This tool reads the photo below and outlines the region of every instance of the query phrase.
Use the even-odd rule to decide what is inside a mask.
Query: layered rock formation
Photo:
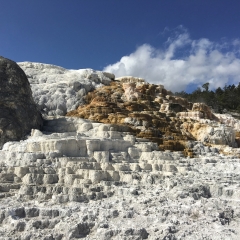
[[[138,137],[145,138],[157,143],[162,150],[184,151],[187,155],[192,156],[192,152],[187,150],[186,145],[189,140],[195,140],[213,144],[217,144],[235,146],[235,130],[231,127],[220,126],[221,121],[212,113],[209,107],[202,103],[196,103],[192,104],[185,99],[174,96],[161,85],[148,84],[142,79],[131,77],[123,77],[115,80],[110,85],[99,88],[92,92],[89,92],[85,99],[87,104],[79,106],[77,110],[74,110],[68,113],[67,116],[77,116],[83,118],[101,122],[128,126],[131,132]],[[199,121],[204,118],[206,121]]]
[[[149,139],[163,146],[163,141],[166,142],[169,140],[185,140],[190,139],[186,136],[182,136],[181,132],[178,130],[174,123],[174,119],[167,118],[166,114],[164,112],[160,112],[161,100],[166,96],[167,92],[162,86],[147,84],[141,79],[130,77],[125,77],[112,82],[109,86],[105,86],[89,93],[86,97],[86,102],[90,104],[81,106],[76,110],[68,113],[67,116],[76,116],[101,122],[106,123],[125,125],[129,127],[130,131],[138,137]],[[165,149],[172,149],[173,146],[165,144]],[[176,148],[181,145],[182,144],[175,144]],[[163,134],[164,136],[166,140],[163,140]]]
[[[10,60],[0,56],[0,150],[3,144],[8,141],[20,140],[27,134],[29,134],[32,128],[41,128],[42,124],[42,118],[32,97],[32,92],[27,78],[25,74],[21,68],[14,62]]]
[[[43,132],[35,129],[26,141],[6,143],[0,153],[0,234],[3,239],[79,239],[183,239],[201,239],[205,238],[220,239],[238,239],[240,208],[238,202],[240,194],[239,182],[240,160],[235,158],[221,156],[216,149],[207,147],[200,143],[192,143],[191,147],[201,154],[203,158],[184,158],[180,152],[157,151],[157,145],[132,135],[128,131],[128,127],[93,122],[83,119],[62,117],[45,120]]]
[[[21,240],[42,239],[46,240],[89,239],[105,240],[112,239],[138,240],[143,239],[231,239],[238,240],[240,233],[239,179],[240,165],[240,150],[234,146],[235,140],[239,138],[239,122],[228,115],[214,115],[206,105],[189,103],[184,99],[175,97],[161,85],[152,85],[139,78],[125,77],[112,81],[113,75],[90,70],[70,71],[54,66],[43,64],[22,63],[22,67],[27,69],[34,97],[44,115],[44,125],[41,132],[34,128],[26,140],[5,143],[0,153],[0,238]],[[65,112],[84,103],[85,100],[87,104],[70,113],[73,117],[59,117]],[[184,150],[184,154],[193,158],[185,157],[179,149]],[[85,73],[83,77],[76,72]],[[85,93],[95,88],[94,92]],[[61,104],[56,104],[59,97]],[[79,95],[87,97],[82,99]]]
[[[38,105],[42,113],[43,114],[49,116],[64,116],[68,111],[76,109],[80,105],[84,103],[83,98],[88,92],[93,90],[97,87],[109,84],[114,77],[114,75],[109,73],[97,71],[90,69],[68,70],[54,65],[38,63],[26,62],[19,63],[19,65],[25,72],[31,85],[34,100]]]

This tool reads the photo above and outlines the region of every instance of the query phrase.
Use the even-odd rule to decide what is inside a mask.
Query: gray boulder
[[[31,88],[27,78],[24,72],[15,62],[0,56],[0,150],[4,143],[8,141],[14,141],[22,139],[24,136],[30,132],[32,128],[38,129],[42,127],[43,120],[39,111],[38,110],[36,105],[33,100]]]

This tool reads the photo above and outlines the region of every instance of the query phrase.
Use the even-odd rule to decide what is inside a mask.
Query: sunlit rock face
[[[26,134],[30,133],[32,128],[41,128],[42,124],[42,118],[32,97],[32,92],[27,77],[23,71],[15,62],[0,56],[0,150],[5,142],[10,141],[19,140],[25,137]]]
[[[177,113],[177,117],[182,118],[189,118],[198,120],[202,119],[217,120],[219,121],[215,115],[213,114],[211,110],[206,104],[202,103],[188,103],[187,111],[180,111]]]
[[[183,123],[182,128],[190,134],[198,141],[199,141],[216,145],[227,145],[232,147],[236,147],[236,141],[235,143],[236,137],[236,133],[232,127],[221,125],[211,125],[204,123],[197,123],[199,122],[193,123],[192,123],[187,122]]]
[[[138,137],[149,139],[155,142],[164,149],[175,150],[179,150],[184,148],[182,143],[175,144],[173,140],[177,141],[190,139],[186,136],[183,136],[179,128],[176,124],[181,124],[180,122],[176,123],[176,119],[167,118],[167,114],[170,116],[174,116],[174,112],[170,109],[165,111],[160,112],[161,106],[161,102],[169,100],[165,97],[170,93],[161,85],[153,85],[147,83],[142,79],[131,77],[123,77],[117,79],[108,86],[97,89],[86,96],[87,105],[80,106],[77,110],[68,113],[67,116],[78,116],[84,118],[111,124],[117,124],[128,126],[131,132]],[[186,108],[180,106],[181,110]],[[173,127],[173,131],[169,130]]]
[[[49,116],[61,116],[65,115],[68,111],[73,110],[83,103],[83,98],[88,92],[93,90],[98,87],[105,85],[108,85],[115,76],[109,73],[97,71],[90,69],[68,70],[54,65],[38,63],[26,62],[19,63],[19,65],[25,72],[31,85],[34,100],[38,105],[42,113]]]
[[[195,140],[211,144],[235,146],[235,130],[230,126],[220,126],[221,121],[212,113],[210,108],[206,104],[200,103],[190,103],[185,99],[174,96],[161,85],[148,84],[145,80],[128,76],[116,79],[110,85],[99,88],[92,92],[89,92],[85,99],[87,104],[79,106],[76,110],[69,112],[66,116],[76,116],[104,123],[122,125],[128,126],[131,132],[138,137],[145,138],[157,143],[160,149],[165,150],[181,151],[186,150],[186,143],[190,140]]]
[[[220,155],[216,148],[205,145],[201,142],[188,142],[188,147],[194,150],[201,157],[185,158],[181,152],[159,151],[157,144],[134,136],[129,131],[130,127],[118,124],[106,124],[75,117],[50,117],[45,119],[42,131],[34,129],[25,141],[6,142],[0,152],[0,232],[3,239],[8,238],[10,232],[13,239],[75,239],[79,238],[90,239],[110,239],[109,235],[121,239],[174,239],[209,238],[215,234],[217,239],[238,239],[240,233],[239,229],[239,198],[240,194],[239,181],[240,162],[238,157]]]
[[[81,70],[91,74],[78,91],[78,84],[82,81],[74,80],[76,84],[69,85],[65,75],[69,71],[55,66],[36,64],[32,87],[36,101],[46,95],[45,104],[41,110],[44,114],[44,122],[42,130],[32,129],[31,134],[21,141],[7,141],[0,152],[0,236],[4,239],[79,239],[193,239],[239,239],[240,231],[239,219],[240,215],[239,199],[240,195],[239,179],[240,165],[240,150],[232,145],[239,136],[238,122],[226,116],[210,116],[208,106],[189,103],[184,99],[175,97],[161,85],[151,85],[142,79],[131,77],[124,77],[113,81],[114,76],[108,73],[99,73],[96,77],[94,70]],[[65,116],[58,116],[64,113],[56,103],[52,105],[49,101],[51,95],[54,102],[63,95],[62,104],[68,109],[80,106]],[[75,102],[77,92],[85,88],[85,97]],[[45,70],[46,83],[41,84],[38,77],[43,75]],[[65,91],[74,90],[66,99]],[[63,78],[58,86],[56,75]],[[66,104],[72,97],[74,106]],[[96,91],[89,92],[89,85]],[[51,86],[57,93],[51,91]]]
[[[192,108],[192,112],[193,111],[197,112],[196,111],[203,113],[203,118],[209,119],[213,119],[216,118],[212,112],[211,111],[211,110],[206,104],[202,103],[194,103]]]

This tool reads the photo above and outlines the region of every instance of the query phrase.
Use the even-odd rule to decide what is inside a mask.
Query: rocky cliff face
[[[199,142],[192,142],[192,148],[201,154],[202,158],[185,158],[180,152],[158,151],[157,145],[141,138],[136,138],[128,132],[129,128],[125,126],[98,123],[79,118],[61,117],[46,120],[42,132],[34,129],[26,141],[6,143],[0,153],[0,233],[2,238],[19,239],[103,239],[193,239],[239,239],[239,226],[240,209],[238,201],[240,195],[239,180],[240,163],[239,158],[227,157],[219,154],[216,148],[205,146]]]
[[[8,141],[14,141],[22,139],[26,134],[29,134],[32,128],[41,128],[42,124],[43,124],[41,116],[34,101],[32,97],[32,92],[27,78],[25,74],[21,68],[14,62],[6,58],[0,57],[0,150],[4,143]]]
[[[161,104],[167,95],[167,91],[161,86],[153,85],[145,83],[143,79],[141,79],[130,77],[125,77],[110,83],[110,86],[106,86],[97,89],[86,96],[87,105],[80,106],[77,110],[69,112],[66,116],[76,116],[105,123],[128,126],[130,131],[138,137],[146,138],[155,142],[163,149],[168,149],[181,150],[180,141],[190,139],[186,136],[182,135],[178,123],[175,122],[174,115],[171,110],[159,111],[161,108]],[[175,140],[176,142],[175,146],[168,145],[167,140]],[[167,114],[172,117],[173,118],[168,117]]]
[[[50,116],[64,116],[68,111],[76,109],[80,105],[84,103],[83,98],[88,92],[93,90],[97,87],[108,85],[114,77],[114,75],[109,73],[97,71],[90,69],[69,70],[64,68],[53,65],[47,64],[27,62],[20,62],[19,65],[25,72],[31,85],[34,100],[37,104],[43,115]]]
[[[80,70],[85,74],[82,78],[77,74],[78,70],[70,71],[54,66],[43,64],[25,63],[21,65],[27,69],[34,97],[44,115],[44,124],[42,130],[33,129],[27,139],[20,141],[7,141],[0,152],[0,239],[17,239],[21,240],[42,239],[46,240],[89,239],[103,240],[114,239],[138,240],[143,239],[231,239],[238,240],[240,233],[239,179],[240,165],[240,149],[231,147],[239,137],[239,121],[227,115],[214,115],[206,105],[189,103],[184,99],[175,97],[161,85],[152,85],[139,78],[125,77],[112,81],[113,75],[90,70]],[[83,105],[68,114],[73,116],[58,116],[79,105]],[[182,148],[189,157],[185,157],[181,151],[174,151]],[[59,98],[61,104],[56,104]],[[86,93],[92,89],[96,91]]]
[[[192,104],[185,99],[174,96],[161,85],[149,84],[142,79],[131,77],[123,77],[111,82],[110,85],[99,88],[92,92],[89,92],[85,99],[87,104],[79,106],[78,109],[69,112],[66,116],[77,116],[81,118],[89,119],[100,122],[128,126],[131,132],[138,137],[144,138],[157,143],[160,149],[165,150],[182,151],[185,149],[186,154],[192,156],[192,153],[188,151],[186,145],[189,140],[195,140],[211,144],[235,146],[235,132],[232,127],[220,126],[221,121],[214,115],[209,107],[202,103],[196,103]]]

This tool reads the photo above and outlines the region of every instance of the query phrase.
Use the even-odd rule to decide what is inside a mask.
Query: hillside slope
[[[88,93],[85,98],[86,104],[80,106],[75,110],[68,112],[66,116],[73,116],[109,124],[129,126],[129,131],[138,137],[147,139],[158,144],[160,150],[185,151],[186,156],[192,156],[193,154],[189,147],[189,140],[200,141],[210,145],[227,145],[233,147],[237,147],[236,138],[236,133],[239,127],[233,128],[239,122],[238,119],[234,126],[231,121],[224,121],[226,115],[214,115],[209,107],[202,103],[192,103],[183,98],[174,96],[171,92],[166,90],[162,85],[149,84],[142,79],[131,77],[123,77],[111,82],[109,86],[105,86],[98,88],[92,92]]]
[[[206,104],[190,104],[184,99],[175,97],[160,85],[150,85],[142,79],[130,77],[113,80],[114,75],[90,70],[80,70],[90,77],[73,77],[71,71],[54,66],[42,64],[25,63],[34,98],[44,116],[43,130],[32,129],[31,134],[23,140],[5,143],[0,153],[0,239],[17,240],[40,239],[44,240],[93,239],[99,240],[118,239],[133,240],[148,239],[152,240],[169,239],[173,240],[178,239],[229,239],[238,240],[240,235],[240,173],[239,149],[235,140],[239,138],[239,121],[228,115],[214,115]],[[68,116],[61,116],[68,112]],[[220,153],[224,151],[227,156]]]

